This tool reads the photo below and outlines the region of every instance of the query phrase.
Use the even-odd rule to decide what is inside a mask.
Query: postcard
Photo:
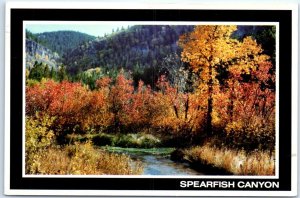
[[[5,169],[5,194],[10,195],[37,195],[166,196],[295,196],[297,192],[297,158],[297,41],[297,6],[258,5],[254,6],[190,5],[141,5],[89,4],[42,3],[38,4],[8,3],[6,11],[6,72]]]

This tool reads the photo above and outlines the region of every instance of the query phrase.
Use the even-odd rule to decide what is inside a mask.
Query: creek
[[[111,147],[103,147],[106,151],[117,153],[123,153],[128,155],[135,161],[139,160],[139,161],[143,162],[144,166],[144,170],[143,175],[171,175],[175,176],[186,175],[203,175],[203,173],[197,171],[191,168],[188,163],[175,162],[170,159],[170,155],[174,148],[151,148],[147,149],[133,148]]]

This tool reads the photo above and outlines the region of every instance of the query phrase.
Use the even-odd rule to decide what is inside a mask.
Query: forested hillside
[[[180,56],[181,50],[177,43],[180,36],[191,32],[195,26],[143,25],[137,25],[123,29],[118,29],[111,34],[96,38],[87,34],[71,31],[65,31],[49,32],[38,34],[33,34],[27,31],[26,37],[29,41],[26,48],[29,55],[28,58],[32,69],[35,62],[47,64],[50,68],[55,64],[58,69],[63,63],[66,74],[71,81],[81,81],[93,88],[97,79],[105,74],[109,74],[110,77],[116,77],[121,68],[131,73],[135,87],[138,85],[138,81],[141,80],[148,85],[154,86],[160,75],[165,74],[169,80],[174,81],[176,77],[175,73],[180,67],[188,69],[187,65],[180,60]],[[275,65],[275,30],[270,26],[238,26],[237,30],[231,36],[240,40],[247,36],[252,36],[263,48],[265,53],[271,57],[273,65]],[[43,46],[49,50],[40,50],[35,58],[36,50],[29,48],[31,43],[37,43],[37,46]],[[54,54],[56,58],[49,61],[54,56],[50,54]],[[48,55],[49,51],[53,51]],[[97,68],[97,70],[90,70]]]
[[[180,35],[189,32],[193,30],[193,26],[172,26],[164,25],[160,26],[148,25],[139,25],[130,27],[127,29],[122,29],[110,35],[107,35],[103,38],[94,39],[94,41],[83,44],[66,55],[64,61],[65,65],[69,65],[67,69],[70,74],[74,75],[91,68],[100,67],[108,69],[118,69],[123,68],[134,73],[135,78],[141,79],[147,83],[153,83],[157,80],[159,71],[158,71],[161,66],[164,59],[169,55],[180,54],[180,50],[177,44]]]
[[[83,81],[88,83],[91,87],[95,87],[95,79],[100,74],[91,73],[88,75],[85,73],[91,68],[100,68],[104,72],[109,73],[111,77],[115,77],[121,68],[131,72],[135,87],[140,79],[153,88],[160,75],[164,74],[168,76],[169,80],[174,78],[174,72],[180,68],[189,68],[180,59],[181,49],[177,43],[180,36],[191,32],[195,26],[172,26],[164,25],[158,26],[138,25],[124,29],[118,30],[113,33],[102,38],[98,38],[90,42],[81,45],[64,55],[64,63],[69,74],[76,81],[83,78]],[[232,35],[232,37],[241,40],[247,36],[252,36],[263,48],[265,53],[271,57],[273,65],[275,65],[275,30],[270,26],[238,26],[237,30]],[[86,76],[90,76],[86,80]]]
[[[65,54],[77,47],[81,44],[95,39],[95,37],[84,33],[73,31],[64,31],[46,32],[42,33],[34,34],[28,31],[27,32],[27,39],[33,40],[34,41],[47,48],[48,48],[54,52],[58,53],[61,57]]]

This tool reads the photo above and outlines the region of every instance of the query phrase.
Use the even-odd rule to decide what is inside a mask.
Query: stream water
[[[201,173],[189,167],[189,164],[185,163],[180,163],[170,160],[170,154],[174,149],[170,148],[166,148],[144,149],[126,148],[114,147],[107,148],[107,146],[106,149],[112,152],[123,153],[124,153],[128,155],[134,160],[138,160],[143,162],[144,166],[144,170],[143,175],[172,175],[176,176],[183,175],[203,175],[203,173]]]

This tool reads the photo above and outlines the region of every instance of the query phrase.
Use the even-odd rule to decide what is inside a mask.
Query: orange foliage
[[[107,102],[106,104],[107,95],[100,91],[91,92],[87,87],[83,86],[79,83],[73,83],[65,81],[58,83],[50,80],[43,83],[30,87],[26,87],[26,114],[29,115],[34,116],[36,112],[39,112],[47,114],[56,118],[55,125],[64,129],[65,130],[72,130],[75,126],[81,130],[85,130],[90,128],[94,125],[109,125],[109,120],[107,117]]]
[[[36,112],[41,112],[56,118],[55,125],[65,131],[85,131],[91,129],[108,130],[112,129],[116,132],[138,132],[144,128],[150,128],[160,132],[164,132],[177,137],[183,137],[189,140],[197,136],[214,131],[224,132],[236,142],[242,139],[267,137],[268,141],[274,142],[275,132],[275,91],[268,86],[269,81],[275,82],[275,75],[270,73],[272,66],[268,56],[262,54],[262,48],[250,37],[246,37],[241,41],[231,38],[231,34],[236,30],[236,26],[209,26],[197,26],[194,31],[181,37],[179,42],[183,49],[181,56],[183,61],[189,63],[194,72],[199,75],[196,89],[192,92],[185,93],[175,85],[170,84],[165,76],[161,76],[156,84],[157,91],[153,90],[140,81],[136,90],[133,85],[133,81],[129,79],[121,72],[114,81],[108,77],[104,77],[96,81],[96,90],[92,91],[79,83],[73,83],[65,81],[58,83],[50,80],[31,86],[26,86],[26,115],[34,116]],[[221,75],[220,70],[225,71],[226,75]]]
[[[151,105],[153,101],[153,94],[150,86],[145,86],[143,82],[139,81],[138,87],[136,92],[133,94],[132,98],[132,102],[129,109],[128,107],[127,109],[127,113],[129,120],[128,120],[131,125],[144,126],[148,126],[149,124],[149,120],[150,120],[152,116],[154,111],[151,107]]]
[[[166,79],[165,76],[161,76],[157,83],[157,86],[160,90],[154,93],[154,103],[152,108],[155,110],[155,115],[152,120],[152,126],[161,130],[176,137],[180,138],[184,138],[185,141],[191,141],[193,137],[197,136],[199,132],[203,131],[203,126],[204,112],[202,106],[203,99],[199,97],[198,93],[183,93],[178,91],[177,87],[172,87]]]
[[[203,99],[208,102],[199,106],[204,107],[207,105],[206,125],[219,128],[238,132],[242,126],[243,131],[248,130],[253,132],[253,130],[258,131],[267,125],[269,130],[273,131],[275,123],[274,120],[275,114],[274,110],[275,102],[275,93],[266,87],[267,81],[270,80],[274,81],[275,76],[269,74],[271,66],[272,66],[267,55],[262,54],[262,48],[250,37],[246,37],[241,41],[231,38],[231,34],[237,29],[236,26],[208,25],[204,26],[197,26],[193,32],[180,38],[180,44],[183,48],[182,54],[182,60],[189,63],[195,72],[199,73],[200,81],[198,91]],[[228,72],[228,77],[222,77],[225,83],[221,85],[217,77],[219,68]],[[245,80],[245,76],[248,76],[248,80]],[[211,127],[206,130],[212,130]]]

